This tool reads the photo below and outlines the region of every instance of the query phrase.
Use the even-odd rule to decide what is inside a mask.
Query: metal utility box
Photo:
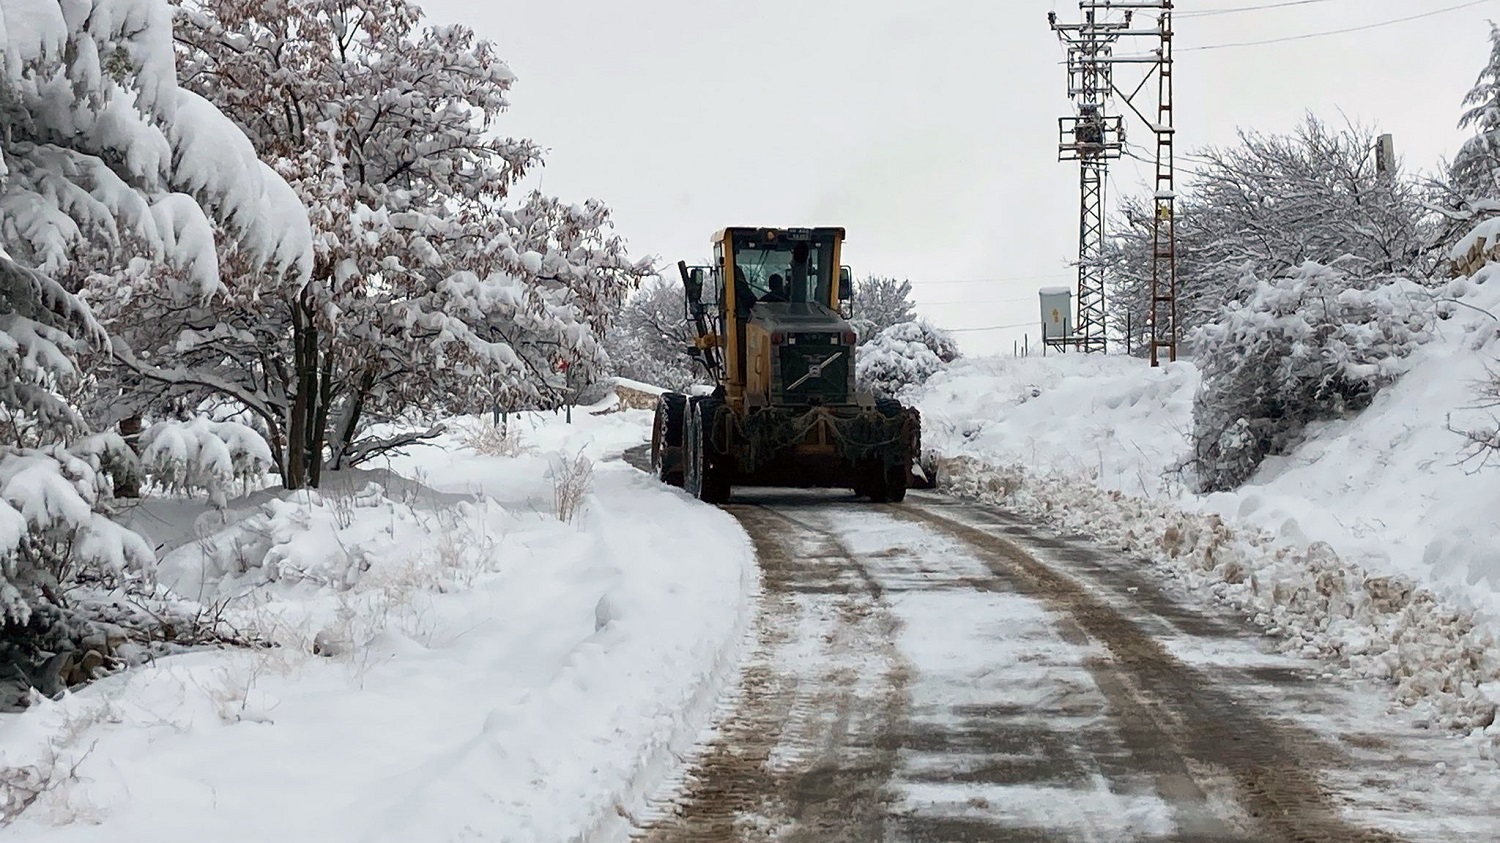
[[[1072,309],[1072,289],[1065,287],[1051,287],[1040,290],[1043,342],[1062,342],[1072,337],[1074,333]]]

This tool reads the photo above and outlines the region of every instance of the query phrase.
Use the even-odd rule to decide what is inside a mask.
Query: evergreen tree
[[[1491,49],[1488,61],[1463,101],[1465,109],[1458,123],[1459,128],[1475,132],[1460,149],[1450,167],[1450,180],[1460,198],[1471,204],[1476,201],[1500,199],[1500,28],[1492,22],[1490,34]]]
[[[164,265],[163,296],[186,306],[220,290],[215,227],[255,271],[299,283],[311,271],[312,247],[307,214],[288,185],[259,161],[244,134],[212,105],[176,84],[170,8],[164,0],[4,0],[0,15],[0,373],[0,622],[25,625],[34,608],[56,600],[82,572],[119,581],[143,573],[155,559],[147,543],[109,518],[113,481],[133,470],[135,460],[118,436],[91,435],[73,397],[84,372],[79,355],[110,340],[88,303],[73,291],[89,273],[110,273],[135,258]]]
[[[872,275],[854,283],[852,299],[853,323],[862,345],[871,341],[884,330],[894,325],[910,321],[915,318],[914,303],[911,298],[912,286],[910,281]]]

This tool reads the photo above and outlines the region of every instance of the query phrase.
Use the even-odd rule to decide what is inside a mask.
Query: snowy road
[[[873,506],[831,492],[747,491],[728,507],[755,540],[764,576],[761,617],[738,695],[724,703],[720,725],[654,818],[639,818],[644,841],[943,841],[1122,840],[1315,841],[1496,839],[1496,807],[1443,771],[1461,763],[1465,750],[1447,735],[1408,728],[1386,712],[1380,691],[1319,678],[1314,663],[1275,654],[1247,624],[1180,604],[1154,585],[1150,573],[1074,539],[1048,537],[997,513],[935,495],[913,494],[904,507]]]

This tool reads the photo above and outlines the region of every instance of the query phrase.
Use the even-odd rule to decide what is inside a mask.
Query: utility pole
[[[1059,120],[1059,160],[1080,162],[1080,210],[1078,264],[1078,317],[1075,335],[1053,343],[1054,347],[1075,346],[1085,352],[1106,352],[1105,272],[1102,263],[1107,208],[1105,191],[1109,161],[1122,156],[1125,143],[1124,118],[1107,112],[1110,102],[1117,96],[1154,132],[1157,140],[1150,352],[1153,366],[1158,365],[1159,349],[1166,349],[1170,360],[1176,358],[1176,270],[1174,125],[1172,103],[1172,0],[1081,0],[1082,23],[1060,24],[1055,13],[1049,13],[1049,23],[1067,49],[1068,86],[1076,114]],[[1147,66],[1147,76],[1127,96],[1115,85],[1114,68],[1121,65]],[[1154,75],[1159,79],[1156,120],[1149,120],[1133,102]],[[1115,46],[1122,39],[1156,38],[1161,46],[1140,55],[1115,56]],[[1133,15],[1136,10],[1158,11],[1157,27],[1134,29]]]

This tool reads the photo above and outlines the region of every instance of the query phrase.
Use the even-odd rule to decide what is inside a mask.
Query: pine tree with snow
[[[1463,100],[1465,109],[1458,123],[1458,128],[1475,133],[1461,146],[1450,167],[1450,179],[1458,194],[1469,202],[1500,199],[1500,28],[1492,22],[1489,37],[1491,49],[1488,62]]]
[[[216,225],[256,271],[300,282],[311,272],[312,254],[307,215],[285,182],[259,161],[243,134],[207,101],[177,86],[169,10],[165,0],[6,0],[0,15],[0,252],[0,487],[0,622],[24,624],[35,605],[53,599],[80,570],[118,579],[141,574],[155,558],[145,542],[109,519],[112,480],[135,469],[134,457],[116,435],[91,435],[71,396],[81,378],[80,353],[107,346],[110,339],[88,305],[72,289],[89,273],[110,273],[137,255],[170,268],[170,282],[163,294],[180,303],[198,302],[219,291]]]
[[[495,133],[514,77],[490,44],[463,26],[425,26],[419,7],[400,0],[187,0],[178,10],[178,56],[184,80],[242,126],[260,156],[286,177],[312,213],[316,261],[306,284],[263,275],[231,253],[224,261],[224,293],[192,310],[168,307],[155,267],[136,267],[93,294],[133,351],[131,370],[154,385],[120,384],[139,409],[165,400],[225,402],[248,411],[265,437],[287,488],[318,485],[323,467],[341,468],[439,432],[438,417],[457,411],[558,406],[570,399],[570,381],[591,381],[606,361],[600,340],[622,297],[651,267],[628,257],[604,207],[596,202],[575,205],[537,194],[510,203],[508,192],[541,157],[537,145]],[[416,421],[420,429],[392,436],[370,436],[372,426]]]
[[[861,344],[867,343],[891,326],[913,320],[915,316],[915,304],[911,298],[912,286],[911,281],[872,275],[854,282],[852,293],[852,321]]]

